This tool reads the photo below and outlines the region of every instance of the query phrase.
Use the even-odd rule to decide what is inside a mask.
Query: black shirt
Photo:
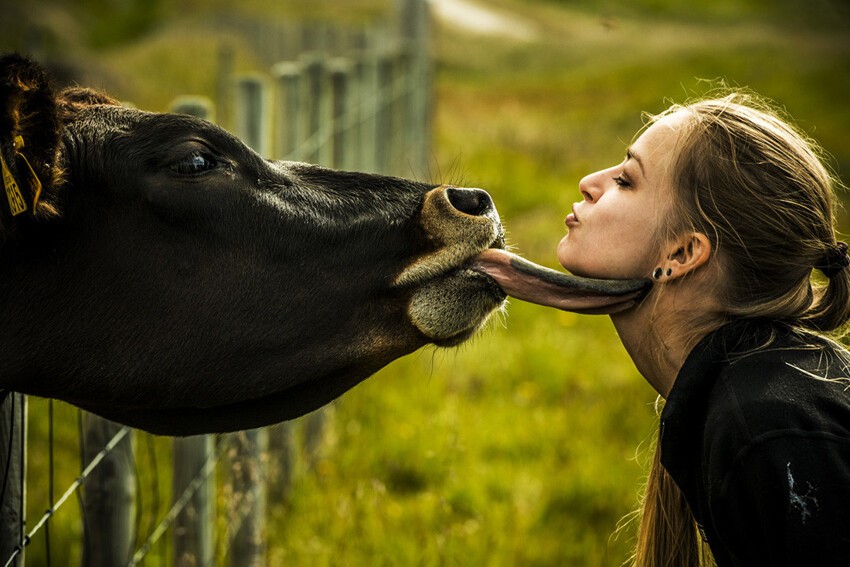
[[[661,416],[661,462],[682,491],[719,566],[805,565],[850,566],[850,355],[839,346],[779,324],[754,321],[740,321],[725,326],[704,338],[688,357],[675,382]]]

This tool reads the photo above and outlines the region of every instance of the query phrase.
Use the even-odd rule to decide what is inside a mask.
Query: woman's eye
[[[631,183],[621,176],[619,175],[615,177],[614,176],[613,180],[617,186],[623,188],[627,188],[631,187]]]
[[[219,165],[215,158],[200,150],[196,150],[175,162],[172,167],[172,170],[181,175],[198,175],[214,169]]]

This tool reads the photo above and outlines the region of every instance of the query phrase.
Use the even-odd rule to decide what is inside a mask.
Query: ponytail
[[[820,263],[814,267],[823,273],[827,280],[826,285],[815,288],[814,293],[815,297],[811,308],[801,320],[803,326],[817,332],[826,333],[840,331],[850,317],[850,264],[850,257],[847,252],[849,246],[842,241],[828,247]]]

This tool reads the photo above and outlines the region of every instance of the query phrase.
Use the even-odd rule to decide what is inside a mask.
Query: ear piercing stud
[[[653,273],[653,278],[657,280],[660,279],[661,276],[663,272],[662,268],[659,267],[655,269]]]

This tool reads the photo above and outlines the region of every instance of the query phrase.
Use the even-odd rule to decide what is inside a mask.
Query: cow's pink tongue
[[[480,254],[473,262],[472,268],[487,274],[495,280],[506,294],[518,299],[563,310],[591,314],[605,314],[618,312],[633,307],[651,284],[646,280],[609,280],[585,278],[571,275],[540,266],[509,252],[499,249],[488,249]]]

